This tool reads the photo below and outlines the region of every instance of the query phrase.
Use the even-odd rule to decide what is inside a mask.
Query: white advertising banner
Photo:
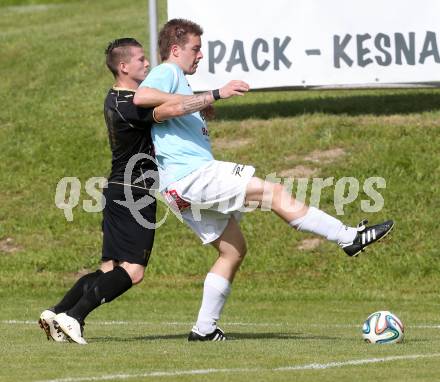
[[[440,0],[273,0],[269,1],[257,0],[168,0],[168,18],[185,18],[200,24],[204,31],[202,38],[202,51],[204,55],[196,74],[188,78],[194,90],[199,91],[220,87],[233,78],[247,81],[253,89],[297,87],[382,86],[402,84],[431,84],[440,83]]]

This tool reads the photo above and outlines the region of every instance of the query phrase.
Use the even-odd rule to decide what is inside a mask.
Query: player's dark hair
[[[105,51],[106,59],[106,65],[116,78],[118,74],[118,66],[121,61],[129,61],[131,57],[130,52],[131,47],[143,47],[136,39],[132,38],[121,38],[113,41],[109,43]]]
[[[167,22],[163,27],[159,33],[158,43],[161,60],[163,61],[169,58],[170,53],[172,45],[177,45],[183,48],[188,41],[188,35],[193,34],[200,37],[203,33],[203,29],[197,24],[191,21],[184,19],[172,19]]]

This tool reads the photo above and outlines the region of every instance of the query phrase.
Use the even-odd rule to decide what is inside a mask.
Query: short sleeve
[[[175,93],[177,88],[178,82],[177,72],[172,65],[168,64],[161,64],[153,69],[143,82],[140,85],[140,87],[147,87],[152,88],[168,93]]]
[[[144,108],[136,106],[131,102],[123,103],[119,104],[119,109],[124,119],[131,123],[136,125],[137,127],[140,126],[144,127],[146,125],[150,125],[154,122],[153,115],[153,108]]]

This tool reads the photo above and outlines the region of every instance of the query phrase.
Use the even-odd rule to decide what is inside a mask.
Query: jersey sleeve
[[[122,117],[128,122],[132,124],[138,128],[149,128],[154,121],[153,114],[153,108],[145,108],[139,107],[133,104],[132,100],[131,98],[129,102],[119,103],[118,108],[120,112]]]
[[[143,82],[140,85],[140,87],[148,87],[152,88],[168,93],[172,94],[176,92],[178,84],[178,79],[177,72],[172,65],[166,64],[161,64],[153,69]]]

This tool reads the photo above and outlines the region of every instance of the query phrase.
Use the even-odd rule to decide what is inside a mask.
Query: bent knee
[[[296,202],[296,201],[295,197],[288,192],[283,185],[279,184],[273,184],[272,187],[272,203],[273,209],[277,209],[278,208],[284,203],[287,205],[289,205]]]
[[[232,251],[222,252],[219,255],[224,258],[229,260],[229,261],[237,264],[241,264],[246,256],[247,250],[246,244],[244,243],[243,245],[238,248],[236,248]]]
[[[133,286],[134,285],[138,284],[143,281],[144,275],[143,273],[137,273],[133,274],[129,274],[130,277],[132,281]]]
[[[144,277],[144,273],[145,269],[146,268],[141,265],[137,264],[131,264],[125,262],[121,264],[121,267],[125,269],[131,280],[133,285],[139,284],[143,279]]]
[[[276,183],[271,186],[272,187],[272,191],[274,198],[276,198],[280,199],[286,192],[286,190],[283,185]]]

